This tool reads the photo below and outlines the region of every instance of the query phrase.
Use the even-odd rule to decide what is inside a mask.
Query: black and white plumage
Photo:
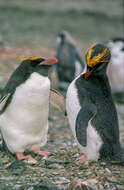
[[[57,62],[57,58],[47,59],[36,57],[31,58],[25,58],[18,67],[13,73],[8,81],[8,82],[3,90],[1,99],[0,108],[0,130],[5,143],[10,152],[15,153],[22,153],[26,150],[34,150],[39,148],[44,145],[47,141],[48,123],[49,101],[50,93],[50,81],[48,77],[48,73],[50,66]]]
[[[65,32],[61,32],[57,37],[58,44],[56,56],[58,60],[58,64],[56,65],[58,77],[59,81],[62,82],[69,83],[82,72],[85,68],[85,64],[83,62],[79,52],[76,46],[76,44],[74,40],[73,40],[71,36],[68,32],[64,31]]]
[[[110,59],[110,53],[109,49],[105,46],[101,44],[96,44],[89,49],[86,56],[87,68],[87,72],[80,75],[75,79],[72,82],[69,86],[67,92],[66,101],[66,105],[67,113],[71,129],[76,140],[82,152],[86,154],[89,160],[123,160],[124,156],[121,149],[119,139],[119,132],[118,119],[116,109],[112,98],[111,91],[107,75],[106,74],[106,69]]]
[[[117,93],[119,92],[124,93],[124,38],[114,38],[108,42],[107,45],[110,49],[111,53],[111,64],[109,64],[108,69],[108,75],[110,83],[110,84],[112,88],[113,93]]]

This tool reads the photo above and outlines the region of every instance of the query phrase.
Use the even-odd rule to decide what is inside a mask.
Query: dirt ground
[[[123,4],[123,0],[106,0],[102,1],[98,0],[93,1],[91,0],[69,0],[51,0],[24,1],[11,0],[1,0],[0,3],[0,66],[0,91],[5,84],[13,70],[17,67],[22,57],[39,56],[50,57],[55,55],[56,45],[56,34],[62,30],[68,30],[76,40],[83,56],[90,44],[96,42],[104,42],[113,37],[118,36],[123,36]],[[41,149],[52,152],[50,156],[46,157],[31,155],[35,158],[28,163],[27,162],[17,161],[13,155],[6,153],[2,146],[2,140],[0,136],[0,190],[80,190],[78,189],[87,190],[124,190],[124,163],[115,163],[93,162],[80,163],[76,160],[81,154],[75,142],[68,124],[67,118],[62,113],[52,106],[50,106],[48,140],[47,145]],[[124,147],[124,104],[116,104],[119,118],[120,130],[120,138],[122,146]],[[77,180],[81,187],[77,187]],[[61,93],[66,94],[63,91]]]

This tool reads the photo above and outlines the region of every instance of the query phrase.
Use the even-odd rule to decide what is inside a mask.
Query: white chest
[[[75,79],[70,85],[67,92],[66,102],[66,106],[69,122],[72,132],[77,142],[79,147],[80,147],[81,151],[87,155],[89,160],[97,160],[99,156],[99,150],[102,144],[101,138],[100,137],[95,129],[90,123],[90,121],[89,121],[87,129],[87,145],[88,146],[84,147],[79,144],[77,139],[76,136],[75,128],[76,124],[76,120],[78,113],[79,112],[81,108],[78,98],[77,90],[75,86]]]
[[[32,118],[39,117],[39,113],[41,118],[41,113],[44,114],[45,110],[48,110],[49,101],[50,83],[48,77],[44,77],[37,73],[33,73],[27,81],[23,84],[16,88],[16,90],[11,103],[8,107],[6,111],[6,114],[10,114],[10,117],[13,117],[15,120],[15,115],[16,117],[16,118],[20,118],[22,116],[27,119],[29,119],[25,117],[31,116]]]
[[[31,144],[40,144],[41,140],[45,138],[48,128],[48,120],[49,104],[50,82],[48,78],[49,77],[44,77],[37,73],[33,73],[27,81],[23,84],[18,87],[17,88],[10,104],[7,108],[5,112],[0,116],[1,128],[2,133],[5,140],[8,145],[8,146],[12,152],[16,151],[17,148],[20,149],[20,150],[25,149],[25,147]],[[17,142],[17,147],[14,144],[16,144],[15,141],[17,141]]]

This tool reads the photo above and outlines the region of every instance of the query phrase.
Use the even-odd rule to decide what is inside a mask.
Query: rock
[[[57,187],[57,186],[52,184],[51,182],[41,182],[41,183],[33,186],[33,189],[31,189],[31,190],[64,190],[61,188]],[[31,188],[31,187],[28,188],[28,190],[30,190],[30,189],[29,188]]]
[[[68,178],[62,177],[57,177],[57,182],[56,180],[55,184],[67,184],[71,181],[67,179]]]
[[[25,172],[23,171],[27,170],[27,166],[26,165],[23,161],[17,160],[13,162],[6,168],[9,172],[10,173],[14,174],[15,175],[20,175],[20,173]]]
[[[55,164],[51,164],[47,167],[50,169],[60,169],[64,168],[64,166],[54,163]]]
[[[107,168],[104,169],[108,172],[107,173],[111,174],[111,171]]]
[[[91,183],[87,182],[89,181],[86,181],[82,182],[83,186],[82,190],[98,190],[97,186],[95,184]],[[84,189],[84,187],[85,187],[85,188]]]
[[[27,160],[24,160],[25,163],[32,164],[32,165],[37,163],[37,160],[33,159],[35,158],[31,158]]]

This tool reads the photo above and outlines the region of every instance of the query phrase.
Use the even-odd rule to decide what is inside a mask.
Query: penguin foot
[[[80,187],[81,188],[82,187],[82,183],[81,179],[77,179],[76,183],[76,187]]]
[[[97,185],[98,183],[98,187],[100,187],[100,184],[104,185],[105,183],[103,178],[101,176],[98,180]]]
[[[82,183],[81,179],[76,179],[78,180],[73,181],[68,184],[69,189],[71,189],[75,187],[77,187],[81,188],[82,187]]]
[[[26,155],[26,157],[23,153],[19,152],[16,152],[16,156],[18,160],[33,159],[31,158],[34,158],[30,155]]]
[[[78,157],[76,161],[81,162],[79,163],[84,162],[88,161],[88,159],[86,155],[83,155],[79,157],[79,159]]]
[[[35,149],[31,151],[34,152],[36,154],[43,156],[49,156],[51,153],[50,152],[42,151],[39,149]]]

